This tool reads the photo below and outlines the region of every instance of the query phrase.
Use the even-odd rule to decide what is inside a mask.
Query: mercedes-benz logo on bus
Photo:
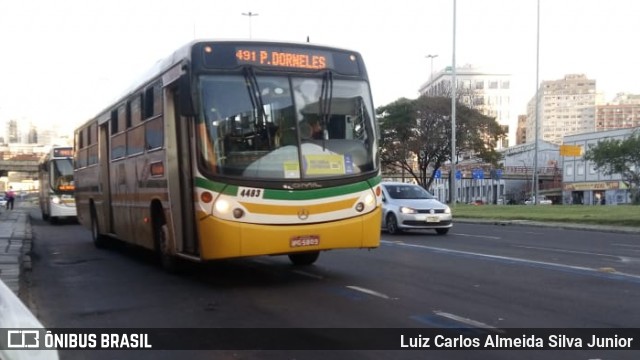
[[[299,209],[297,213],[298,217],[300,220],[304,220],[308,219],[309,215],[309,211],[307,209],[303,208],[304,209]]]

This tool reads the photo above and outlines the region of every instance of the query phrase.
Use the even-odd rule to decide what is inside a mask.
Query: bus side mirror
[[[179,80],[178,97],[178,102],[179,112],[181,116],[188,117],[192,117],[196,115],[193,105],[193,100],[191,95],[191,91],[190,76],[186,73],[181,75]]]

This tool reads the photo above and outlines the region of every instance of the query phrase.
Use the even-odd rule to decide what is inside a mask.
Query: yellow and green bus
[[[366,70],[361,55],[354,51],[305,43],[199,40],[187,44],[156,65],[149,74],[121,97],[75,131],[75,187],[79,222],[90,229],[95,246],[101,247],[114,238],[156,251],[164,266],[173,267],[178,258],[200,261],[267,255],[288,255],[293,264],[308,265],[316,261],[320,251],[353,248],[373,249],[380,245],[381,198],[378,141],[379,134]]]

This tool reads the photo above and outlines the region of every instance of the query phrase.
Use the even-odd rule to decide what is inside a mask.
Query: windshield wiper
[[[267,126],[265,113],[264,112],[264,105],[259,86],[254,69],[250,67],[244,67],[244,75],[251,102],[254,109],[257,110],[257,117],[255,125],[257,134],[261,130],[267,133],[268,148],[272,150],[271,135]]]
[[[331,116],[331,105],[333,93],[333,76],[331,71],[327,71],[323,77],[320,97],[319,102],[319,114],[323,137],[322,135],[323,143],[323,151],[325,150],[326,144],[326,139],[325,132]]]

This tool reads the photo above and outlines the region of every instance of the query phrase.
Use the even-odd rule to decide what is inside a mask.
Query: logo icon
[[[8,348],[39,348],[39,342],[40,330],[8,330],[7,333],[8,338],[7,345]]]
[[[298,217],[300,220],[304,220],[308,219],[309,215],[309,213],[308,209],[302,208],[303,209],[299,209],[297,213]]]

